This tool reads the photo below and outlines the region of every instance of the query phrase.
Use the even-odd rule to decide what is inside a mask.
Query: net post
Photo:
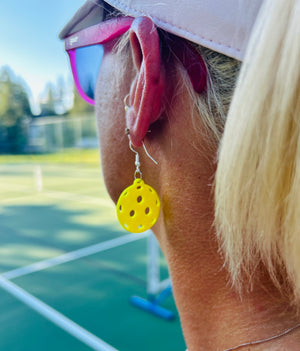
[[[160,257],[159,250],[159,246],[157,241],[153,233],[151,233],[148,237],[147,247],[148,255],[147,278],[147,294],[149,298],[155,297],[155,296],[158,292],[159,288],[160,276],[159,255]]]
[[[43,190],[43,181],[41,165],[37,165],[35,168],[35,186],[37,191],[40,192]]]

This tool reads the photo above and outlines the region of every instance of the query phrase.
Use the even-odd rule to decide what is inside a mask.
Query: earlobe
[[[131,105],[126,114],[126,124],[130,131],[130,136],[132,144],[137,147],[142,146],[142,142],[151,124],[159,118],[163,110],[166,84],[165,71],[161,62],[159,39],[158,33],[151,19],[147,17],[140,17],[135,19],[131,26],[130,39],[134,62],[137,69],[137,76],[131,88],[130,95],[130,99]]]

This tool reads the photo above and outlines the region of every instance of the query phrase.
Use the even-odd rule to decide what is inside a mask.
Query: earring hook
[[[138,154],[138,152],[134,149],[130,140],[130,132],[129,128],[126,127],[125,130],[125,134],[128,136],[129,140],[129,147],[133,153],[134,152],[137,156]],[[142,141],[142,144],[145,152],[149,159],[157,165],[158,165],[158,162],[151,156],[146,147],[144,141]]]
[[[136,179],[138,178],[142,180],[142,173],[140,169],[139,153],[134,149],[130,140],[129,138],[129,147],[131,151],[135,153],[135,163],[136,169],[134,174],[134,178]]]
[[[158,162],[151,156],[146,148],[144,141],[143,140],[142,144],[145,152],[148,157],[157,165],[158,165]]]

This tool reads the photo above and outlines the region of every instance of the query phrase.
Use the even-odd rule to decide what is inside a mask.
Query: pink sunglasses
[[[103,56],[107,49],[112,47],[108,44],[129,30],[134,18],[130,17],[116,17],[111,19],[89,27],[69,36],[65,41],[65,49],[68,53],[70,59],[71,69],[76,87],[79,93],[84,100],[93,105],[95,104],[94,97],[97,78]]]
[[[94,105],[95,90],[98,74],[104,53],[111,50],[113,41],[129,30],[134,18],[126,16],[118,16],[82,30],[67,37],[65,41],[65,48],[69,55],[72,72],[76,87],[82,98],[87,102]],[[190,78],[192,84],[195,91],[199,93],[206,88],[206,83],[207,73],[205,63],[199,54],[191,45],[187,45],[183,39],[176,37],[176,41],[171,39],[167,41],[172,47],[172,51],[185,68]],[[188,50],[183,50],[183,47],[188,48]]]

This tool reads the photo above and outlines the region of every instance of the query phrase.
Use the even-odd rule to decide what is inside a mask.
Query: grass
[[[100,161],[99,158],[99,149],[68,149],[58,153],[41,154],[23,155],[0,155],[0,164],[63,164],[69,164],[71,165],[82,164],[90,166],[99,166]]]

